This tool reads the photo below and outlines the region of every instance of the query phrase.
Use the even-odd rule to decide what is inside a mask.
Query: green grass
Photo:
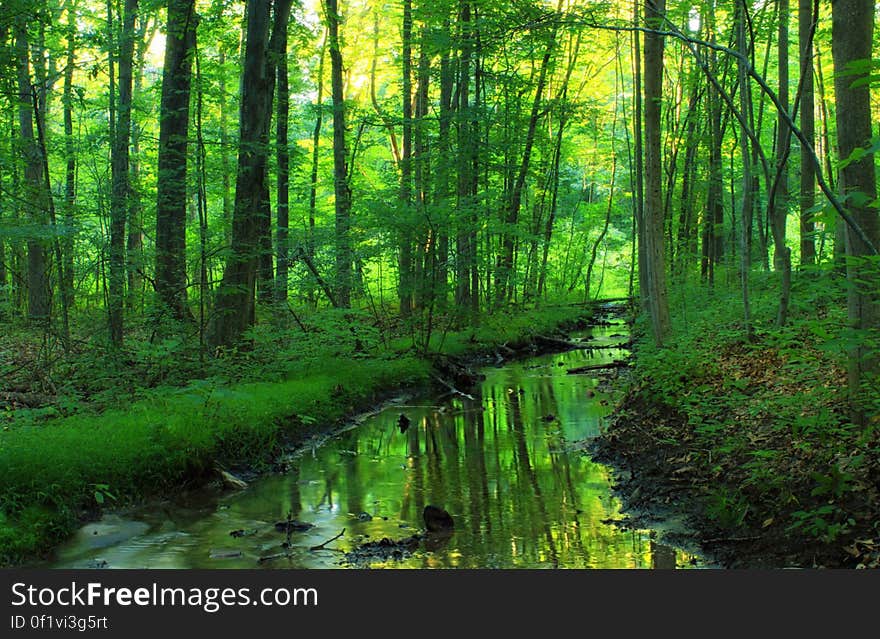
[[[292,353],[277,349],[275,361],[260,361],[282,380],[228,383],[201,379],[180,387],[160,387],[143,392],[138,400],[120,392],[121,404],[98,413],[82,409],[70,416],[38,421],[25,419],[0,433],[0,562],[9,566],[45,553],[72,532],[82,518],[107,506],[131,502],[207,477],[216,462],[260,466],[277,455],[286,438],[302,436],[305,432],[330,428],[348,415],[375,402],[381,393],[400,387],[428,384],[431,363],[415,354],[408,339],[400,338],[359,357],[339,348],[331,331],[322,344],[315,340],[297,362],[288,360]],[[517,314],[498,314],[482,318],[480,328],[435,336],[432,346],[447,354],[461,355],[490,349],[498,343],[520,343],[583,316],[583,308],[554,307]],[[254,377],[267,373],[252,363]]]

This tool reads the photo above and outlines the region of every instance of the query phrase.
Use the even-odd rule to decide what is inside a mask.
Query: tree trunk
[[[76,20],[76,4],[74,0],[69,0],[67,6],[67,56],[64,77],[63,94],[62,98],[65,142],[64,152],[66,164],[65,168],[64,209],[64,227],[63,252],[64,256],[62,290],[67,296],[69,305],[72,309],[74,302],[74,253],[75,245],[74,238],[76,198],[76,156],[73,127],[73,77],[75,61],[75,47],[77,31]]]
[[[336,265],[335,297],[338,304],[344,308],[350,307],[351,301],[353,255],[350,236],[351,220],[351,193],[348,178],[345,133],[345,108],[343,90],[343,63],[339,32],[340,17],[337,0],[326,0],[326,18],[328,29],[328,40],[331,62],[331,90],[333,106],[333,147],[334,169]]]
[[[805,138],[814,144],[815,134],[815,111],[812,57],[813,49],[811,43],[814,22],[813,9],[813,0],[799,0],[799,33],[800,65],[802,76],[801,84],[800,127]],[[813,236],[814,226],[810,211],[815,204],[815,168],[810,150],[801,145],[800,193],[800,266],[814,264],[816,259],[815,241]]]
[[[785,244],[789,194],[787,162],[791,137],[791,132],[781,112],[777,119],[777,186],[775,190],[772,210],[771,225],[774,243],[774,268],[781,273],[782,279],[777,319],[777,325],[782,326],[786,323],[790,294],[791,262],[791,251]],[[788,50],[789,44],[789,0],[779,0],[778,68],[779,78],[778,98],[781,106],[787,114],[789,107],[789,76],[788,72],[789,62]]]
[[[197,18],[193,0],[168,0],[168,23],[162,89],[158,160],[156,248],[156,291],[164,310],[177,320],[193,320],[192,314],[187,304],[186,237],[187,163],[187,147],[191,77],[191,53],[195,45]]]
[[[638,275],[640,294],[640,303],[643,312],[650,313],[649,301],[650,295],[648,271],[648,260],[645,248],[644,185],[643,124],[643,110],[642,75],[643,61],[641,47],[641,33],[633,32],[633,104],[634,172],[635,199],[634,218],[636,228]],[[640,27],[640,6],[641,0],[633,0],[633,23],[635,27]]]
[[[871,59],[874,24],[874,4],[863,0],[836,0],[832,6],[832,50],[835,72],[835,98],[837,110],[837,138],[841,158],[848,158],[857,149],[867,147],[872,137],[871,100],[868,78],[870,71],[861,65],[855,72],[852,65]],[[865,407],[861,405],[860,398],[866,396],[861,390],[863,384],[875,384],[880,362],[876,348],[870,346],[880,326],[880,270],[870,248],[848,225],[846,229],[848,315],[851,326],[865,336],[852,340],[849,352],[848,383],[855,421],[860,423],[865,421]],[[850,213],[875,248],[880,242],[880,222],[877,210],[872,204],[877,197],[874,153],[865,153],[862,157],[849,163],[841,170],[840,185],[849,198],[847,202]]]
[[[661,116],[664,37],[655,33],[646,33],[644,45],[645,55],[645,202],[644,219],[645,249],[647,260],[647,273],[649,281],[649,306],[655,342],[661,347],[670,330],[670,320],[666,284],[665,263],[662,182],[661,131]],[[645,0],[645,22],[651,28],[662,29],[665,10],[665,0]]]
[[[277,212],[277,258],[275,292],[275,301],[286,302],[288,294],[288,279],[289,245],[288,235],[289,219],[289,158],[288,139],[289,93],[287,53],[287,30],[286,23],[278,39],[277,62],[277,107],[276,112],[277,194],[276,202]]]
[[[125,228],[128,215],[130,190],[129,157],[133,79],[134,33],[135,20],[138,9],[137,0],[125,0],[122,28],[119,43],[119,71],[117,119],[111,154],[112,191],[110,217],[110,236],[108,298],[108,311],[111,343],[118,348],[123,342],[124,289],[126,276],[125,259]]]
[[[269,147],[269,135],[276,70],[273,52],[278,50],[277,42],[286,26],[290,10],[290,0],[276,0],[274,8],[274,27],[270,41],[271,0],[251,0],[247,6],[247,31],[244,62],[242,70],[238,167],[236,184],[231,253],[226,264],[222,281],[216,295],[213,323],[209,332],[209,340],[212,345],[231,345],[240,339],[242,335],[255,321],[255,288],[260,255],[263,249],[260,243],[263,230],[268,194],[267,176]]]
[[[16,26],[16,56],[17,68],[19,131],[21,142],[21,152],[24,158],[24,194],[22,205],[35,228],[48,227],[49,194],[46,190],[43,159],[34,131],[33,109],[34,103],[28,54],[29,50],[27,28],[22,16]],[[43,239],[31,236],[27,240],[27,278],[28,304],[27,315],[29,320],[38,323],[48,323],[50,314],[50,296],[46,249]]]
[[[325,54],[327,46],[327,37],[325,33],[325,40],[321,47],[318,70],[316,104],[316,118],[312,136],[312,149],[309,197],[308,227],[306,245],[306,256],[313,264],[315,259],[315,227],[317,188],[318,184],[319,154],[320,137],[323,121],[323,84]],[[313,304],[316,300],[314,286],[309,284],[306,295]]]
[[[413,226],[411,206],[412,202],[412,154],[413,132],[412,89],[412,28],[413,24],[411,0],[403,0],[402,51],[402,142],[400,190],[400,214],[402,222],[399,226],[398,296],[401,316],[406,319],[411,315],[413,304]]]
[[[752,222],[753,184],[751,173],[751,164],[752,158],[749,147],[749,139],[746,132],[745,125],[741,124],[740,133],[740,143],[742,163],[742,190],[740,256],[741,260],[740,265],[741,289],[743,308],[743,318],[747,336],[752,336],[749,282],[749,274],[751,265],[749,243]],[[745,12],[745,0],[736,0],[735,17],[738,50],[744,57],[748,55],[746,36],[747,27]],[[739,61],[738,72],[740,107],[743,114],[748,113],[751,97],[749,79],[744,62]]]

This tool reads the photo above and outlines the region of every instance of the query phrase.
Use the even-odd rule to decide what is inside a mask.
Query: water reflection
[[[623,531],[606,522],[619,516],[619,506],[611,494],[607,469],[589,460],[578,443],[597,434],[610,407],[591,376],[565,374],[569,368],[621,357],[617,350],[578,350],[484,370],[486,377],[472,399],[455,395],[393,406],[318,448],[297,458],[286,475],[261,478],[242,492],[223,495],[203,492],[134,513],[129,535],[100,545],[82,543],[81,536],[58,550],[56,567],[103,565],[114,567],[337,567],[344,564],[342,553],[370,540],[406,538],[422,528],[421,514],[427,503],[444,507],[457,522],[452,536],[427,538],[415,553],[401,560],[375,560],[372,567],[557,568],[664,568],[686,565],[691,557],[656,543],[649,531]],[[316,524],[309,531],[292,533],[289,556],[258,564],[259,558],[278,553],[285,536],[273,524],[288,517]],[[600,328],[592,339],[614,343],[621,339]],[[319,551],[308,550],[344,530],[343,537]],[[400,414],[409,418],[409,427],[401,433]]]

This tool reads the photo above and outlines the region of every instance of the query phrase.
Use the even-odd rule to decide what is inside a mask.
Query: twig
[[[313,546],[308,549],[311,551],[315,551],[324,549],[326,545],[342,537],[345,532],[345,528],[343,528],[341,532],[337,535],[330,539],[320,544]]]

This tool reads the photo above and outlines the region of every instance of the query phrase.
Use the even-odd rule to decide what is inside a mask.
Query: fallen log
[[[567,370],[567,374],[579,374],[599,370],[625,367],[629,364],[623,360],[614,360],[614,361],[602,364],[590,365],[573,368]]]

